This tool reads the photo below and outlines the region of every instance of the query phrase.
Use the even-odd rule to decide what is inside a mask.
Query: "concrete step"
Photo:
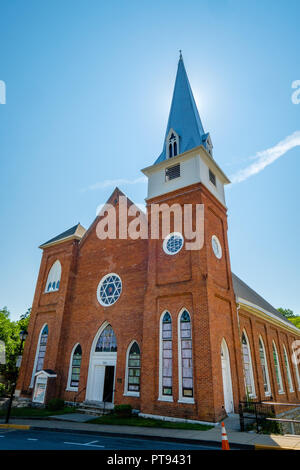
[[[108,414],[113,410],[114,406],[112,403],[94,402],[82,402],[78,408],[78,412],[96,416],[101,416],[105,414]]]

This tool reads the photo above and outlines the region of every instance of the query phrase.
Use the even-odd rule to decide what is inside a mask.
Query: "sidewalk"
[[[55,419],[16,419],[12,418],[10,422],[12,424],[29,426],[34,430],[41,430],[66,431],[78,433],[103,434],[111,434],[115,436],[129,435],[132,437],[140,437],[152,439],[159,438],[166,440],[174,440],[183,442],[192,441],[196,441],[199,443],[214,444],[219,443],[221,448],[221,426],[217,426],[207,431],[202,431],[175,429],[128,426],[104,425],[86,423]],[[231,428],[236,428],[236,420],[228,417],[225,421],[226,429],[230,446],[234,447],[238,446],[250,450],[272,447],[287,449],[300,450],[300,436],[261,435],[254,433],[241,432]]]

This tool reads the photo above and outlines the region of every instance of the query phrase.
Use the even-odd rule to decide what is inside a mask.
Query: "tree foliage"
[[[10,318],[10,313],[7,308],[8,307],[3,307],[0,311],[0,340],[4,342],[5,346],[6,364],[0,364],[0,374],[3,375],[6,380],[9,384],[14,380],[16,369],[16,359],[19,354],[21,341],[19,335],[21,330],[27,330],[30,316],[30,309],[28,309],[26,313],[20,316],[20,319],[17,321],[12,321]]]
[[[300,316],[295,314],[294,314],[293,310],[289,309],[280,308],[276,309],[283,315],[291,322],[297,327],[300,329]]]

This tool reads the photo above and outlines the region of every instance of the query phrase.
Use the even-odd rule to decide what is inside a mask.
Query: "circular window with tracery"
[[[212,238],[212,245],[213,251],[215,255],[218,259],[221,259],[222,255],[222,248],[220,243],[219,240],[216,235],[213,235]]]
[[[170,233],[164,240],[163,244],[163,248],[166,254],[170,255],[174,255],[178,253],[182,248],[184,243],[184,239],[181,233],[177,232],[173,232],[175,233]]]
[[[121,279],[118,275],[114,273],[110,273],[103,277],[100,282],[97,289],[97,298],[99,302],[102,306],[110,306],[114,304],[119,298],[121,294],[122,290],[122,283]]]

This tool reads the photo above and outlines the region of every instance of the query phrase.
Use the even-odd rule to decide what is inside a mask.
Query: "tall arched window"
[[[48,337],[48,326],[49,325],[45,324],[42,329],[40,333],[39,339],[37,347],[35,361],[30,385],[32,388],[34,381],[34,377],[36,373],[37,372],[43,369],[47,343]]]
[[[61,277],[61,264],[59,260],[56,260],[52,266],[49,272],[45,288],[45,292],[51,292],[59,290],[60,281]]]
[[[288,384],[290,392],[292,392],[294,391],[292,379],[289,362],[288,359],[287,353],[284,343],[283,345],[284,361],[285,365],[288,382]]]
[[[71,354],[70,368],[69,371],[68,385],[67,389],[72,390],[78,390],[79,381],[80,377],[80,372],[82,356],[82,349],[79,343],[75,345]]]
[[[169,312],[165,312],[161,319],[160,330],[160,392],[159,390],[160,399],[164,400],[168,399],[172,399],[173,391],[172,368],[172,327],[172,321],[171,316]]]
[[[126,383],[125,393],[139,395],[140,389],[140,378],[141,364],[140,349],[137,342],[135,340],[129,347],[127,354],[127,363],[126,380],[125,385]]]
[[[191,319],[189,313],[185,309],[181,314],[179,318],[179,327],[178,332],[179,336],[178,341],[179,355],[178,353],[179,367],[179,401],[193,401],[194,392],[193,389],[193,372],[192,349],[192,342]]]
[[[249,397],[254,397],[255,395],[255,389],[253,372],[251,354],[250,346],[246,332],[244,331],[242,334],[242,346],[243,360],[244,366],[245,382],[246,392]]]
[[[95,352],[116,352],[117,350],[117,343],[115,335],[111,325],[107,325],[105,329],[102,332],[98,340],[96,345]]]
[[[283,393],[284,390],[283,389],[282,377],[280,367],[278,354],[276,345],[274,341],[272,342],[273,354],[273,355],[275,370],[276,379],[278,387],[278,391],[279,393]]]
[[[262,371],[264,385],[264,389],[265,395],[270,395],[271,393],[271,389],[269,375],[267,360],[264,344],[264,343],[261,337],[259,339],[259,350],[260,360]]]

